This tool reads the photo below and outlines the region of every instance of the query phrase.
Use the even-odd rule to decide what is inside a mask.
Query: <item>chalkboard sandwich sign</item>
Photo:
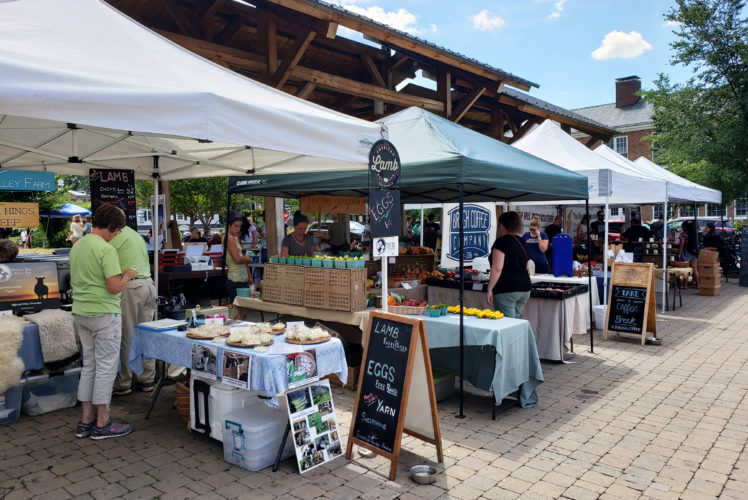
[[[389,479],[395,479],[402,435],[403,431],[436,446],[438,462],[443,462],[443,456],[433,380],[425,328],[423,321],[402,316],[378,312],[372,312],[370,317],[365,337],[367,339],[353,412],[353,417],[345,457],[351,459],[353,444],[366,448],[391,460]]]
[[[646,343],[647,332],[651,332],[656,339],[656,308],[654,292],[654,268],[652,263],[614,263],[611,273],[611,281],[608,306],[604,331],[604,339],[607,340],[608,332],[614,332],[621,335],[631,335],[641,338],[642,345]]]

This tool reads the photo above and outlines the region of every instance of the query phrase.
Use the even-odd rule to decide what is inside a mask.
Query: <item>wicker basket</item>
[[[388,306],[388,311],[394,314],[409,315],[423,315],[427,307],[405,306]]]
[[[187,379],[186,384],[178,381],[175,386],[176,396],[176,406],[178,415],[181,420],[186,423],[190,423],[190,394],[189,379]]]
[[[360,367],[354,367],[348,366],[348,375],[346,384],[344,386],[340,378],[336,374],[332,373],[327,375],[321,378],[327,378],[330,382],[331,387],[343,387],[349,390],[356,391],[357,386]]]

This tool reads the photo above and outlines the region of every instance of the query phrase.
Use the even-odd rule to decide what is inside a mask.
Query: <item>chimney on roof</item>
[[[616,108],[623,108],[635,104],[639,101],[639,97],[634,94],[641,90],[641,79],[637,76],[630,76],[628,77],[620,78],[616,79]]]

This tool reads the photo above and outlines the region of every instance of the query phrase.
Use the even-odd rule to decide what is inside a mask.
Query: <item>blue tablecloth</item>
[[[285,392],[288,388],[286,368],[286,357],[282,354],[254,353],[252,349],[237,348],[202,340],[186,338],[185,333],[176,330],[164,331],[148,330],[136,327],[133,336],[128,363],[131,369],[138,374],[143,373],[143,359],[157,359],[180,366],[191,367],[192,344],[196,343],[217,348],[217,377],[222,377],[222,359],[224,350],[252,355],[250,375],[250,390],[265,391],[277,407],[276,395]],[[315,345],[292,345],[298,351],[311,348],[316,349],[317,369],[320,377],[334,372],[345,385],[347,381],[348,371],[344,352],[341,341],[333,337],[330,341]],[[285,335],[280,335],[275,337],[275,343],[285,343]]]
[[[21,346],[18,353],[25,366],[25,370],[39,370],[45,367],[42,355],[39,336],[38,327],[35,323],[30,323],[23,328],[23,338]]]
[[[516,394],[522,407],[534,407],[538,400],[536,389],[543,380],[542,370],[534,337],[530,323],[525,320],[506,318],[498,320],[482,319],[466,316],[464,320],[464,342],[466,347],[464,365],[465,378],[478,388],[493,391],[498,405],[506,396]],[[432,363],[433,366],[441,366],[455,371],[459,371],[459,355],[455,355],[459,347],[459,321],[458,316],[452,314],[436,318],[417,316],[425,322]],[[489,350],[484,346],[494,346],[495,354]]]

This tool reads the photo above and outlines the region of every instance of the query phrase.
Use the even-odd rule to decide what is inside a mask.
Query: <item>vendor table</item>
[[[225,279],[221,269],[211,269],[213,270],[193,271],[169,271],[159,272],[159,295],[170,297],[178,293],[183,293],[189,302],[193,302],[197,298],[204,298],[217,299],[228,296],[225,286]]]
[[[538,400],[536,388],[544,379],[532,328],[527,320],[504,318],[497,320],[479,319],[475,317],[464,316],[464,342],[465,346],[464,377],[479,389],[493,391],[497,406],[507,396],[517,393],[518,401],[522,407],[534,407]],[[459,317],[454,314],[437,318],[416,316],[425,322],[432,364],[459,372]],[[494,350],[484,348],[490,345]]]
[[[531,283],[544,282],[565,283],[579,285],[589,285],[590,281],[588,277],[570,277],[562,276],[556,277],[552,274],[536,274],[531,277]],[[598,283],[594,278],[591,280],[592,306],[599,305],[601,302],[598,292]]]
[[[355,326],[364,331],[368,323],[369,311],[365,310],[352,312],[326,310],[306,307],[268,302],[256,298],[236,297],[234,301],[234,307],[236,313],[232,311],[232,315],[237,313],[245,315],[251,310],[263,312],[270,312],[282,315],[286,315],[318,320],[341,323]]]
[[[185,333],[176,330],[156,331],[135,327],[128,362],[131,369],[138,374],[143,373],[143,359],[157,359],[172,364],[185,367],[191,367],[192,344],[197,343],[217,349],[217,376],[222,378],[222,357],[224,351],[228,351],[248,354],[252,355],[250,379],[250,390],[265,391],[273,405],[278,405],[276,396],[288,390],[285,354],[255,353],[252,349],[232,347],[214,342],[187,338]],[[316,352],[317,368],[320,377],[334,372],[345,385],[347,379],[348,371],[344,351],[340,339],[333,338],[321,344],[301,346],[287,343],[298,351],[314,348]],[[162,376],[146,415],[147,419],[158,396],[163,380]],[[285,343],[285,335],[275,336],[275,343]]]

